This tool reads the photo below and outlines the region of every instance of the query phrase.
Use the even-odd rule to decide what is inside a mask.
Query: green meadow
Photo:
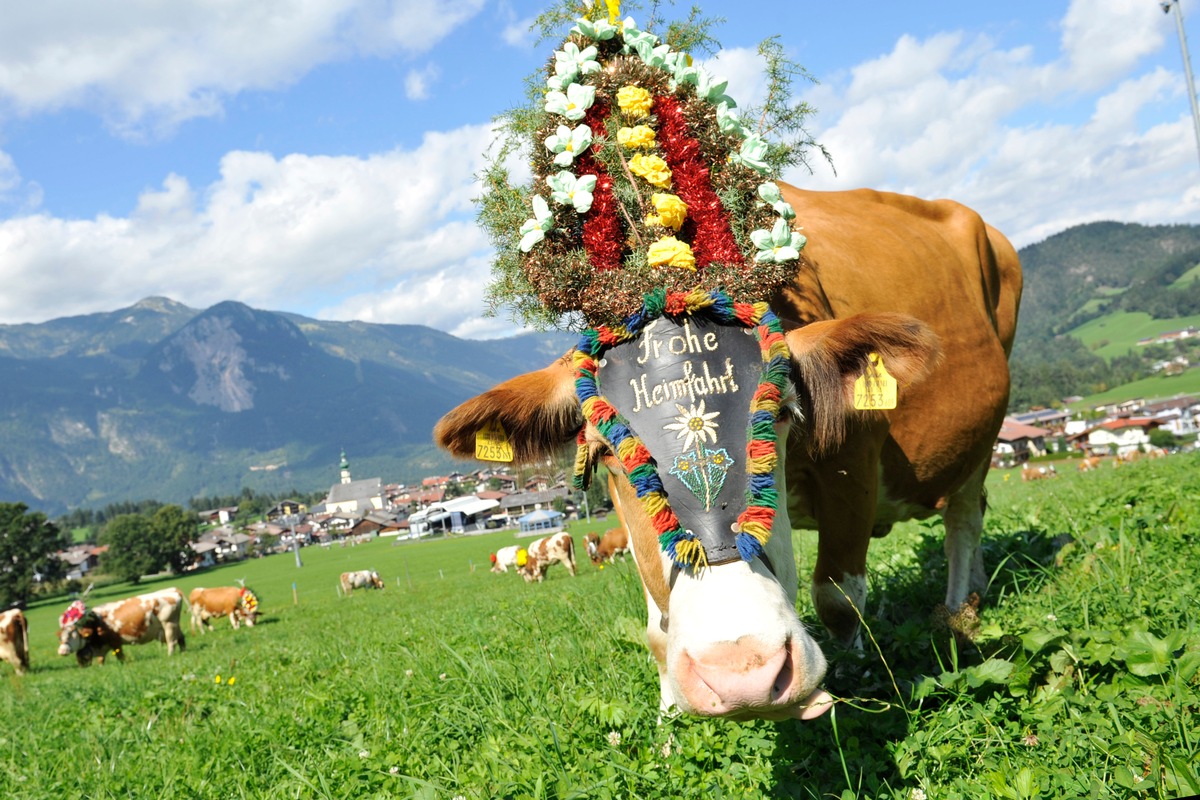
[[[827,685],[840,702],[815,722],[733,722],[657,716],[657,676],[643,643],[642,592],[631,562],[599,570],[583,562],[575,579],[557,565],[540,586],[488,571],[488,552],[515,540],[509,532],[398,545],[384,539],[357,547],[305,548],[299,570],[290,553],[234,564],[180,578],[106,587],[88,598],[93,603],[165,586],[228,585],[241,578],[260,595],[264,615],[258,627],[234,631],[222,620],[210,635],[189,635],[185,653],[168,658],[159,644],[127,648],[128,661],[83,670],[56,652],[57,617],[68,601],[60,597],[29,608],[33,671],[22,678],[0,663],[0,796],[7,798],[904,798],[1176,798],[1200,792],[1200,462],[1188,455],[1082,474],[1064,468],[1056,480],[1022,483],[1014,472],[993,474],[985,545],[993,586],[977,617],[958,620],[971,635],[953,636],[935,605],[945,585],[941,523],[910,523],[872,544],[865,651],[851,654],[826,643],[833,664]],[[380,571],[387,589],[338,596],[337,574],[362,567]],[[802,574],[812,567],[814,536],[801,532],[796,547]],[[804,588],[799,612],[818,629]]]

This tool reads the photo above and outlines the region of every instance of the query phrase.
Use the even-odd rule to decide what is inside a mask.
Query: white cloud
[[[221,114],[224,98],[241,91],[278,88],[292,83],[316,65],[357,55],[380,56],[424,54],[436,46],[450,31],[479,12],[484,0],[235,0],[214,0],[204,3],[162,3],[151,0],[116,3],[72,2],[65,11],[62,3],[9,3],[0,30],[0,108],[21,116],[78,106],[103,115],[114,129],[132,135],[169,130],[186,119]]]
[[[1135,0],[1075,1],[1064,20],[1060,54],[1052,62],[1036,63],[1028,46],[1002,51],[992,40],[942,32],[924,39],[901,35],[891,52],[855,67],[845,79],[809,91],[808,98],[820,111],[813,124],[815,137],[832,151],[837,176],[818,162],[815,175],[796,173],[787,176],[795,184],[822,190],[866,186],[931,197],[950,197],[971,205],[1022,247],[1077,223],[1108,218],[1149,224],[1200,220],[1195,184],[1196,146],[1189,136],[1180,76],[1158,67],[1139,71],[1142,58],[1163,46],[1161,13]],[[1148,127],[1144,118],[1170,120]]]
[[[261,152],[230,152],[221,161],[219,179],[199,189],[170,174],[159,189],[143,193],[135,210],[125,219],[104,215],[88,220],[63,220],[40,214],[0,221],[0,280],[10,288],[0,295],[0,320],[36,321],[29,313],[36,308],[44,318],[106,310],[158,293],[200,308],[230,298],[263,308],[325,307],[381,322],[427,322],[432,317],[449,328],[480,314],[488,242],[473,222],[474,177],[491,132],[489,126],[472,126],[449,132],[428,134],[417,150],[397,150],[364,158],[291,155],[279,159]],[[444,317],[421,297],[439,297]],[[430,294],[426,287],[445,287]]]
[[[440,72],[435,64],[431,63],[420,69],[411,70],[406,74],[404,82],[406,97],[411,100],[424,100],[429,98],[431,85],[439,76]]]

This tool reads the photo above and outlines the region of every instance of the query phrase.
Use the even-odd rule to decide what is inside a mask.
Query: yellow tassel
[[[608,22],[615,25],[620,18],[620,0],[605,0],[608,12]]]
[[[707,566],[706,554],[701,543],[697,540],[682,540],[675,543],[676,561],[689,566],[703,567]]]
[[[631,436],[622,440],[617,447],[617,452],[618,456],[622,461],[631,456],[636,446],[637,442],[635,438]]]
[[[763,523],[756,521],[748,521],[741,524],[741,532],[749,534],[753,537],[761,544],[765,545],[770,537],[770,531]]]
[[[588,443],[582,443],[577,446],[577,451],[574,464],[574,475],[578,476],[582,476],[585,472],[588,460],[589,448]]]
[[[598,401],[598,397],[592,396],[583,401],[581,406],[585,419],[591,420],[594,407]]]
[[[761,457],[749,459],[746,468],[747,472],[751,474],[770,474],[774,472],[777,456],[763,456]]]
[[[653,517],[669,506],[665,496],[658,492],[653,492],[646,495],[642,498],[643,508],[649,517]]]

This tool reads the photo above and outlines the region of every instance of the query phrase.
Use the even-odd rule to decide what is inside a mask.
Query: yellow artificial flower
[[[695,257],[689,245],[678,240],[674,237],[664,237],[650,246],[648,253],[648,262],[651,266],[660,267],[666,266],[695,271]]]
[[[621,111],[635,119],[649,115],[652,107],[653,97],[646,89],[631,85],[622,87],[617,93],[617,102]]]
[[[665,161],[661,157],[650,155],[637,155],[630,160],[629,167],[632,172],[657,187],[667,189],[671,184],[671,171]]]
[[[623,127],[618,130],[617,137],[618,143],[629,149],[654,147],[655,141],[655,131],[646,125],[638,125],[633,127]]]
[[[688,207],[677,195],[663,193],[654,193],[651,197],[651,201],[655,207],[658,215],[650,215],[646,217],[647,224],[655,224],[671,228],[678,231],[686,218]]]

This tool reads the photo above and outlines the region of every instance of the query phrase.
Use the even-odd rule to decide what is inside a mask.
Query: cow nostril
[[[773,686],[775,692],[777,696],[783,695],[791,687],[794,677],[794,665],[791,645],[790,642],[785,645],[785,650],[786,656],[775,679]]]

